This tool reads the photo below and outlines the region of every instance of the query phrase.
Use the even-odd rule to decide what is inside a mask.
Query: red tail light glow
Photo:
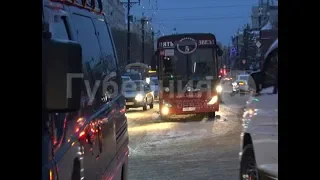
[[[79,138],[80,138],[85,136],[85,132],[84,131],[80,133]]]

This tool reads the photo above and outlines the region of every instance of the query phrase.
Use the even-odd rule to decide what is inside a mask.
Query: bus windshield
[[[162,70],[162,75],[163,79],[171,78],[175,79],[184,80],[196,80],[217,79],[216,70],[217,68],[215,64],[214,52],[212,48],[198,48],[196,51],[190,54],[181,54],[178,50],[174,50],[174,56],[162,56],[161,59],[163,63]]]

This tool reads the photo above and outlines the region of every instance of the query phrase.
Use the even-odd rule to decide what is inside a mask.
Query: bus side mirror
[[[251,73],[248,81],[249,87],[257,93],[260,93],[258,92],[262,89],[263,75],[264,73],[260,71],[255,72]]]
[[[44,99],[42,107],[45,110],[51,112],[70,112],[79,110],[80,107],[81,89],[83,79],[81,77],[83,76],[82,71],[82,52],[81,45],[77,43],[73,42],[69,42],[50,39],[42,39],[42,98]]]

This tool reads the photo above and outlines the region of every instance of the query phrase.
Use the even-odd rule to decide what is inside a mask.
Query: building
[[[278,29],[278,6],[269,6],[269,12],[268,10],[269,14],[269,18],[268,18],[272,25],[274,29]]]
[[[277,26],[278,22],[278,6],[276,2],[268,0],[264,0],[259,2],[260,6],[254,6],[252,7],[251,20],[251,25],[252,29],[257,30],[264,26],[269,20],[274,26]],[[259,17],[260,15],[262,16],[261,17],[260,24],[259,23]],[[261,15],[260,13],[260,10],[258,9],[261,9]],[[259,25],[261,26],[259,28]]]
[[[105,0],[103,1],[105,16],[111,28],[121,29],[125,30],[126,29],[125,18],[126,20],[126,15],[125,10],[123,6],[120,1],[121,0]]]
[[[145,19],[144,29],[145,35],[145,41],[147,42],[152,41],[152,36],[151,36],[153,29],[151,22],[151,19],[148,18],[144,16],[140,17],[136,16],[133,18],[133,22],[131,24],[131,32],[136,34],[140,35],[140,40],[142,40],[142,20]]]

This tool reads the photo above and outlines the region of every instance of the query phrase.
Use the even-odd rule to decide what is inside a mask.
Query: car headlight
[[[219,93],[221,93],[223,89],[221,85],[219,85],[216,87],[216,91]]]
[[[212,105],[216,103],[218,99],[218,96],[213,96],[215,97],[211,97],[213,98],[206,104],[211,105]]]
[[[135,100],[138,101],[142,101],[144,97],[140,94],[138,94],[135,96]]]
[[[146,80],[147,83],[150,84],[150,77],[147,77]]]
[[[169,108],[167,107],[163,107],[161,112],[162,112],[163,115],[168,115],[169,113]]]

